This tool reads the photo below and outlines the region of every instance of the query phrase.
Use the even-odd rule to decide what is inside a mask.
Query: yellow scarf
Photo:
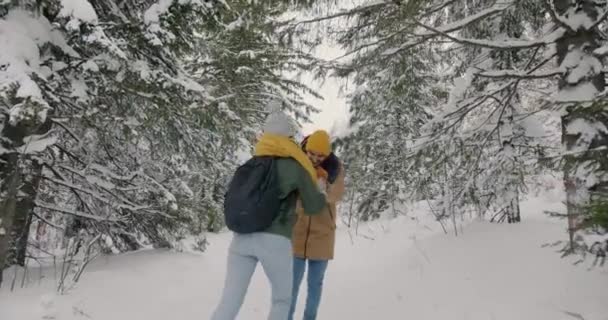
[[[255,156],[264,156],[289,157],[294,159],[301,164],[315,182],[317,181],[317,174],[310,160],[297,144],[287,137],[273,134],[265,133],[255,147]]]

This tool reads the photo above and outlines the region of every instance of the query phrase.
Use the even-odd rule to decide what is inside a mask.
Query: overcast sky
[[[347,127],[348,121],[348,108],[346,104],[345,95],[340,92],[340,81],[334,78],[329,78],[324,81],[314,81],[309,78],[305,82],[323,96],[324,100],[317,99],[312,96],[308,97],[308,102],[322,111],[311,116],[312,123],[303,124],[303,134],[306,135],[317,129],[323,129],[329,131],[333,135],[343,132]],[[339,48],[327,45],[320,45],[315,54],[321,58],[329,59],[340,55],[342,52]]]

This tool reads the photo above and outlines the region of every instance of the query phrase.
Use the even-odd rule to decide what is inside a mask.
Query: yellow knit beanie
[[[322,130],[317,130],[310,135],[306,143],[306,150],[316,152],[326,156],[331,153],[331,147],[330,136],[326,131]]]

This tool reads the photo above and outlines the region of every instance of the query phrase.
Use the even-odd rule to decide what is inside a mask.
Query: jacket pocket
[[[336,222],[336,217],[334,211],[333,213],[333,208],[329,205],[327,206],[329,215],[330,222],[329,224],[331,228],[331,230],[336,230],[337,227]]]

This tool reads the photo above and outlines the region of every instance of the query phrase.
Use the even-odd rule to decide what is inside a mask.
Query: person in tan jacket
[[[321,213],[314,216],[305,215],[300,206],[296,208],[297,220],[293,230],[292,241],[294,257],[293,267],[294,271],[293,278],[293,288],[292,301],[288,320],[293,320],[299,288],[308,265],[307,281],[308,289],[303,320],[315,320],[321,297],[324,275],[329,261],[334,258],[335,235],[337,212],[337,203],[341,200],[344,193],[344,179],[345,175],[343,166],[340,160],[332,152],[329,134],[321,129],[306,137],[302,143],[302,148],[311,160],[317,171],[319,188],[326,193],[326,199],[327,203]]]

